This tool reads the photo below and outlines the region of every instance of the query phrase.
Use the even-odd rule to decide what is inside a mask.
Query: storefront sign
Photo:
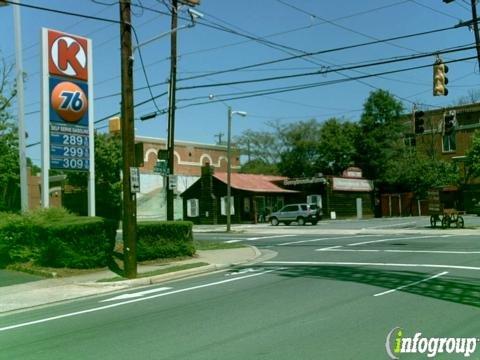
[[[338,191],[351,191],[368,192],[373,191],[373,181],[364,179],[341,178],[333,177],[333,190]]]

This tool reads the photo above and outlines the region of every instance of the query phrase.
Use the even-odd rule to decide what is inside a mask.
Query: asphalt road
[[[111,295],[94,297],[0,317],[0,359],[286,359],[387,359],[387,347],[392,353],[393,345],[386,346],[387,335],[397,327],[402,329],[404,337],[412,337],[420,331],[422,338],[474,338],[475,342],[471,360],[480,358],[476,340],[480,335],[479,309],[480,305],[480,249],[478,236],[466,235],[460,230],[434,233],[399,233],[315,234],[314,227],[290,227],[288,234],[277,230],[270,233],[198,234],[196,238],[245,243],[279,253],[276,257],[255,265]],[[445,346],[444,353],[436,355],[435,359],[466,358],[461,354],[447,354]],[[426,359],[427,354],[400,354],[399,358]],[[394,343],[398,328],[391,339]]]

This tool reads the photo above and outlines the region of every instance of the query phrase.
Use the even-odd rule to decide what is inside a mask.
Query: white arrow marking
[[[101,302],[107,302],[112,301],[129,299],[141,297],[145,295],[168,290],[173,289],[169,287],[160,287],[162,288],[157,288],[134,293],[130,293],[124,294],[111,298],[100,301]]]

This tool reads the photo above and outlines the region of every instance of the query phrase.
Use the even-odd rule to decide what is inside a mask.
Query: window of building
[[[188,199],[187,202],[187,216],[190,217],[198,217],[199,215],[199,199]]]
[[[456,135],[455,131],[454,131],[449,134],[444,134],[442,139],[443,151],[444,152],[452,152],[456,151]]]
[[[226,215],[227,201],[227,196],[223,197],[221,197],[221,215]],[[230,198],[230,214],[233,215],[235,214],[234,199],[234,198],[232,195]]]

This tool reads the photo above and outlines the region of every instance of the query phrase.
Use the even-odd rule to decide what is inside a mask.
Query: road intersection
[[[386,359],[388,351],[387,336],[402,328],[404,336],[412,337],[419,332],[426,338],[480,338],[480,324],[477,320],[480,303],[480,249],[478,231],[474,229],[431,230],[423,226],[403,227],[410,219],[385,220],[383,228],[378,221],[370,221],[371,229],[346,222],[343,229],[329,226],[249,227],[230,234],[215,232],[196,232],[195,237],[199,240],[233,241],[255,246],[266,255],[253,263],[199,277],[159,284],[155,286],[86,298],[75,301],[0,317],[0,344],[4,358],[41,359],[130,358],[187,359]],[[435,358],[446,359],[464,358],[463,354],[444,353],[437,353]],[[401,354],[400,358],[427,358],[426,353],[413,355]],[[480,358],[480,348],[470,357]]]

